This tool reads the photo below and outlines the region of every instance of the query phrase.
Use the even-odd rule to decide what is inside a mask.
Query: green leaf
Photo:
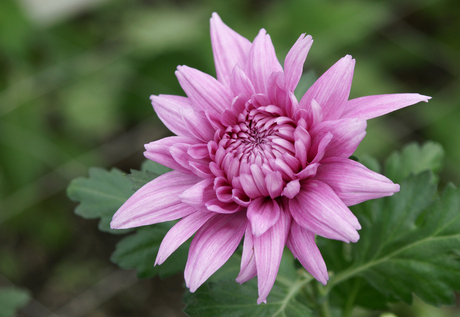
[[[189,243],[185,243],[178,248],[162,265],[154,266],[155,261],[161,242],[169,229],[173,226],[174,222],[168,222],[140,228],[135,234],[126,237],[117,244],[115,252],[112,255],[111,260],[122,268],[127,269],[136,269],[139,278],[148,278],[157,275],[161,277],[166,277],[184,270],[189,247]]]
[[[391,155],[386,162],[385,167],[385,175],[395,182],[398,183],[411,174],[418,174],[426,170],[430,170],[435,173],[441,169],[444,156],[444,151],[441,145],[430,141],[421,146],[415,143],[412,143],[406,146],[400,153],[396,152]]]
[[[116,169],[109,171],[99,168],[90,168],[89,173],[89,178],[85,178],[81,177],[73,180],[67,188],[67,195],[72,200],[80,203],[75,210],[76,214],[88,219],[95,218],[100,218],[99,227],[100,230],[118,234],[127,232],[127,230],[114,230],[110,229],[110,222],[113,215],[124,202],[133,194],[132,185],[128,178],[120,171]]]
[[[312,277],[304,275],[299,275],[294,266],[294,258],[290,252],[284,252],[282,260],[276,281],[267,299],[267,304],[263,304],[257,305],[256,301],[258,297],[257,279],[253,279],[241,285],[234,281],[238,273],[239,269],[239,259],[235,256],[225,265],[207,282],[194,293],[187,293],[184,299],[187,305],[184,311],[189,315],[193,317],[208,316],[224,316],[241,317],[246,316],[275,317],[300,316],[304,317],[313,316],[310,310],[303,301],[302,296],[298,296],[300,292],[307,283],[311,281]]]
[[[0,288],[0,317],[10,317],[14,316],[15,312],[26,305],[30,299],[30,295],[28,291],[14,287],[6,287],[4,288]]]
[[[352,277],[361,276],[374,288],[387,297],[411,303],[413,293],[426,302],[435,306],[453,304],[454,300],[453,292],[460,289],[460,210],[460,191],[450,184],[439,198],[433,198],[437,187],[433,183],[430,171],[410,177],[401,183],[401,191],[393,196],[359,206],[356,212],[360,217],[360,221],[363,227],[360,241],[351,246],[352,263],[345,269],[333,264],[341,261],[332,262],[332,267],[337,273],[328,284],[329,289],[335,285]]]
[[[132,182],[133,186],[132,190],[136,191],[146,184],[154,179],[159,176],[172,170],[158,163],[154,162],[150,160],[147,160],[142,163],[140,171],[136,170],[131,170],[131,174],[127,175],[128,179]]]

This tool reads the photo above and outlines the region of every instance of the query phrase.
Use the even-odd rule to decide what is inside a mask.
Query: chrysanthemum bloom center
[[[269,105],[256,108],[249,103],[225,129],[217,132],[214,145],[215,152],[213,166],[217,177],[214,186],[218,199],[222,202],[228,202],[231,195],[233,201],[242,206],[247,205],[250,200],[260,197],[269,197],[273,199],[283,195],[283,191],[289,183],[296,179],[295,174],[301,170],[301,164],[295,157],[294,137],[296,126],[294,120],[283,115],[283,111],[275,105]],[[224,191],[228,195],[223,195]]]

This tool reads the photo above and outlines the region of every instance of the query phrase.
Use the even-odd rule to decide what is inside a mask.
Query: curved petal
[[[255,237],[259,237],[272,227],[278,220],[280,216],[280,208],[276,201],[275,201],[270,198],[261,197],[256,199],[252,200],[247,208],[247,217],[251,224],[252,233]]]
[[[236,281],[241,284],[251,279],[257,275],[257,270],[255,262],[254,253],[254,246],[252,230],[250,224],[248,224],[245,234],[243,245],[243,250],[242,255],[239,275],[237,276]]]
[[[230,86],[230,81],[233,68],[237,65],[244,67],[247,55],[251,46],[251,42],[234,31],[225,24],[223,22],[217,13],[213,13],[210,22],[211,41],[217,76],[218,80],[227,86]]]
[[[258,289],[259,297],[257,301],[257,305],[265,302],[268,295],[274,284],[279,268],[283,251],[289,230],[291,219],[288,213],[282,211],[277,223],[261,236],[256,238],[254,235],[254,253],[257,270],[258,282]]]
[[[182,88],[190,99],[194,110],[200,110],[207,111],[212,110],[218,114],[221,114],[225,109],[230,108],[231,102],[231,97],[227,88],[221,83],[211,76],[196,69],[185,66],[178,66],[177,68],[176,75]]]
[[[189,215],[181,220],[170,229],[163,239],[161,244],[156,258],[155,265],[160,264],[160,265],[181,245],[186,241],[205,223],[214,215],[214,213],[208,212],[201,212],[197,211]]]
[[[295,43],[290,50],[287,55],[284,62],[284,69],[286,84],[286,90],[293,92],[295,89],[301,77],[303,71],[303,67],[310,48],[311,48],[313,41],[311,36],[309,35],[302,34]]]
[[[251,80],[257,93],[267,94],[267,85],[270,77],[273,72],[282,72],[283,70],[276,56],[274,47],[270,37],[263,28],[261,29],[254,40],[248,55],[248,59],[244,69],[246,73]]]
[[[231,83],[231,90],[234,97],[236,97],[242,94],[246,98],[244,99],[249,99],[255,92],[253,85],[250,80],[241,68],[237,65],[238,66],[235,66],[232,72]],[[239,113],[235,113],[236,115]]]
[[[195,138],[195,136],[189,131],[180,118],[182,118],[181,111],[186,110],[192,110],[192,107],[188,98],[184,97],[168,95],[161,95],[157,96],[153,95],[150,97],[152,105],[157,115],[167,128],[175,134],[181,136],[191,137]]]
[[[196,184],[200,179],[193,175],[187,175],[176,171],[172,171],[161,175],[145,185],[132,195],[118,210],[114,215],[111,224],[111,228],[116,229],[122,229],[135,227],[173,220],[184,217],[196,211],[195,208],[189,206],[181,202],[179,195],[184,191]]]
[[[325,150],[324,158],[331,157],[340,157],[347,158],[352,155],[366,134],[365,130],[367,125],[366,121],[352,118],[348,119],[344,119],[329,121],[324,121],[314,126],[310,131],[311,136],[313,140],[321,138],[328,133],[332,133],[333,137],[327,146]]]
[[[297,194],[295,198],[289,201],[289,209],[292,216],[297,223],[304,228],[316,234],[326,238],[340,240],[346,242],[355,242],[359,239],[359,235],[356,230],[361,228],[357,219],[342,201],[328,185],[319,181],[313,180],[307,180],[302,183],[301,191]]]
[[[171,136],[173,137],[168,137],[155,141],[145,144],[145,149],[144,156],[149,159],[170,168],[186,174],[191,174],[191,171],[175,160],[170,151],[171,147],[178,144],[186,144],[188,147],[197,142],[189,138],[185,137]]]
[[[413,93],[407,93],[403,94],[376,95],[362,97],[350,100],[346,103],[342,118],[356,118],[364,120],[370,119],[381,116],[396,110],[422,101],[427,102],[431,97]]]
[[[207,221],[197,232],[190,246],[188,260],[185,268],[184,275],[187,287],[193,292],[227,261],[237,248],[243,236],[247,226],[247,219],[244,213],[237,213],[230,215],[216,215]]]
[[[384,176],[370,170],[363,165],[355,161],[349,159],[331,158],[323,161],[317,172],[315,179],[328,184],[342,200],[347,206],[354,205],[370,199],[374,199],[386,196],[390,196],[399,191],[400,187]]]
[[[181,193],[178,198],[184,203],[197,209],[206,209],[205,203],[211,199],[214,199],[216,196],[213,187],[214,179],[210,178],[200,181]]]
[[[215,129],[209,121],[207,117],[202,113],[197,112],[191,109],[183,109],[180,113],[182,117],[183,124],[190,134],[191,134],[201,141],[206,142],[206,143],[214,138]]]
[[[315,242],[315,235],[311,232],[297,224],[294,220],[291,227],[289,236],[287,242],[287,246],[302,265],[312,276],[324,285],[325,285],[329,279],[326,264]]]
[[[321,107],[324,120],[334,120],[340,118],[345,108],[345,104],[348,99],[350,91],[354,69],[355,61],[349,54],[341,59],[325,72],[308,90],[302,98],[299,105],[300,108],[308,108],[314,98]]]

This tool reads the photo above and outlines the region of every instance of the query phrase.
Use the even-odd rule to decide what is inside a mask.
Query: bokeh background
[[[152,94],[183,94],[173,72],[178,64],[184,64],[215,75],[209,35],[209,18],[215,10],[229,26],[251,40],[263,26],[271,36],[281,61],[301,33],[311,34],[315,40],[305,66],[308,76],[318,76],[345,54],[351,54],[357,61],[351,97],[383,93],[416,92],[432,96],[432,100],[368,122],[368,133],[355,155],[370,154],[382,159],[408,142],[432,140],[442,143],[446,152],[445,166],[442,172],[442,182],[460,182],[460,0],[356,0],[350,1],[328,0],[233,0],[223,1],[199,0],[0,0],[0,287],[14,286],[27,290],[32,298],[17,316],[181,316],[182,276],[174,276],[162,281],[156,278],[137,282],[134,272],[120,270],[108,260],[119,237],[97,231],[97,220],[85,220],[73,214],[75,204],[66,197],[65,188],[73,178],[86,175],[90,166],[115,167],[127,172],[132,168],[138,169],[143,159],[143,144],[169,134],[151,108],[148,97]],[[460,316],[458,308],[433,309],[415,300],[413,307],[399,306],[394,308],[399,316]]]

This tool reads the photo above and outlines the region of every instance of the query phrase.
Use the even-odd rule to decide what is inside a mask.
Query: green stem
[[[351,317],[352,312],[354,308],[354,304],[356,296],[360,288],[362,283],[362,279],[360,278],[356,278],[353,284],[353,287],[346,301],[343,313],[343,317]]]

